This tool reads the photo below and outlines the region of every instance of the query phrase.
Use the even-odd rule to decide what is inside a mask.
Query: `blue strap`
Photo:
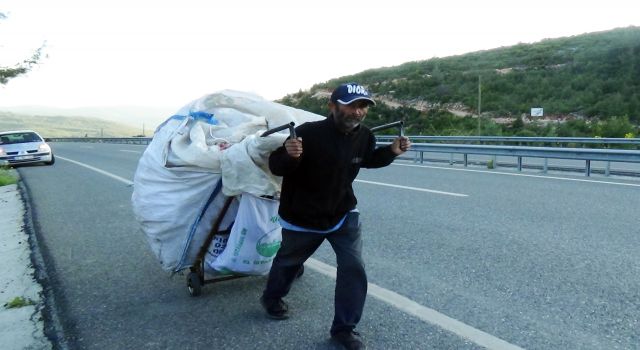
[[[218,120],[216,119],[212,113],[208,113],[203,111],[190,111],[188,115],[192,117],[196,120],[202,121],[212,125],[216,125],[218,124]]]
[[[199,224],[201,220],[208,208],[215,198],[219,193],[222,188],[222,178],[217,183],[213,191],[204,206],[200,213],[196,219],[191,226],[187,240],[187,241],[183,249],[183,252],[179,263],[174,272],[178,272],[184,268],[184,262],[187,257],[186,255],[192,239]]]
[[[195,120],[204,122],[211,125],[218,125],[219,121],[214,117],[214,114],[201,111],[190,111],[188,115]],[[168,118],[156,128],[156,132],[162,128],[165,124],[174,119],[179,120],[184,120],[187,116],[177,114]]]

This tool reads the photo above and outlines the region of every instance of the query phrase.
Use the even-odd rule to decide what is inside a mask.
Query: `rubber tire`
[[[53,165],[55,162],[55,158],[53,154],[52,155],[51,161],[47,162],[44,163],[49,166],[49,165]]]
[[[191,296],[195,297],[200,295],[202,291],[202,283],[200,278],[197,273],[193,272],[190,272],[187,277],[187,284],[188,290]]]

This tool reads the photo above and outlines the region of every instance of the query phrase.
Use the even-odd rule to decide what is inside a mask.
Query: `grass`
[[[12,184],[16,184],[18,180],[17,178],[10,168],[5,166],[0,166],[0,186],[3,186]]]
[[[35,305],[35,303],[32,299],[28,298],[20,297],[16,297],[9,302],[3,305],[6,309],[19,308],[31,305]]]
[[[493,160],[489,160],[488,162],[487,160],[487,168],[490,169],[494,169],[495,167],[494,161]]]

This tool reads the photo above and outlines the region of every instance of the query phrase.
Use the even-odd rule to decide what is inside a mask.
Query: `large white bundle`
[[[134,213],[144,232],[153,251],[165,270],[177,272],[192,265],[224,203],[224,195],[233,196],[245,192],[255,195],[273,195],[280,190],[280,181],[269,172],[267,165],[268,154],[283,143],[288,136],[286,131],[263,137],[258,136],[268,129],[292,122],[298,125],[308,121],[321,120],[322,116],[269,101],[249,93],[226,90],[221,92],[207,95],[190,103],[158,127],[151,142],[140,159],[134,178],[134,188],[132,202]],[[235,200],[223,220],[220,229],[228,228],[234,220],[238,205]]]

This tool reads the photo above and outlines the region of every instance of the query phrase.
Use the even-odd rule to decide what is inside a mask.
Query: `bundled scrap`
[[[267,156],[287,139],[288,130],[260,137],[266,130],[292,122],[296,125],[325,118],[319,115],[266,100],[256,95],[244,92],[225,90],[220,92],[204,96],[188,104],[159,126],[140,160],[135,174],[132,201],[135,216],[147,238],[149,245],[165,271],[177,272],[189,268],[210,232],[227,198],[235,197],[221,222],[220,227],[205,257],[206,267],[214,273],[264,274],[269,271],[272,259],[279,247],[281,236],[277,216],[278,201],[264,197],[277,197],[282,180],[269,172]]]

